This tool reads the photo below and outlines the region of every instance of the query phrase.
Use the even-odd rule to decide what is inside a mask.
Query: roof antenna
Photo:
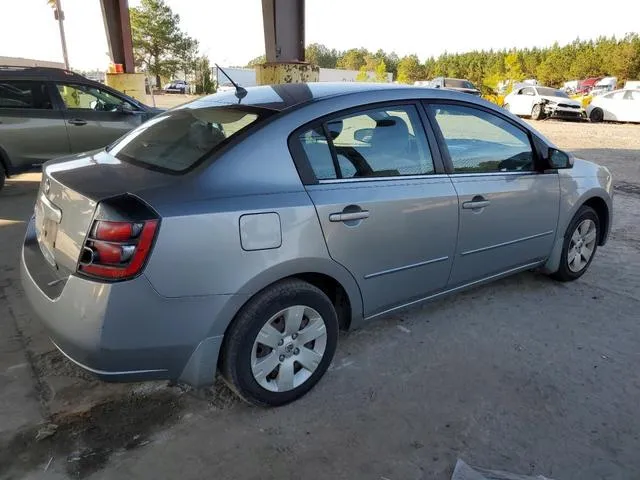
[[[223,73],[223,74],[232,84],[235,88],[235,96],[239,99],[238,103],[240,103],[241,99],[245,97],[248,93],[246,89],[240,86],[232,79],[231,78],[216,62],[215,64],[216,68]]]

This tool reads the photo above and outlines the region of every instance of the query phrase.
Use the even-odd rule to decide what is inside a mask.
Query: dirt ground
[[[268,410],[241,405],[222,384],[200,396],[174,388],[138,386],[124,395],[64,420],[53,435],[36,443],[34,437],[43,427],[25,428],[16,436],[0,438],[0,478],[59,479],[67,478],[242,479],[449,479],[457,457],[470,464],[524,474],[541,474],[556,480],[640,478],[640,417],[637,412],[640,395],[639,315],[640,290],[640,126],[543,121],[531,123],[557,145],[612,169],[616,187],[613,228],[609,243],[597,253],[589,272],[576,282],[562,285],[536,273],[526,273],[372,322],[370,326],[342,336],[330,372],[310,394],[290,406]],[[12,338],[26,346],[31,360],[44,369],[66,371],[66,363],[45,354],[46,347],[28,343],[37,327],[24,304],[18,279],[17,257],[25,219],[31,213],[37,178],[12,180],[0,198],[0,301],[3,333],[13,328]],[[80,395],[63,401],[81,403],[86,400]]]

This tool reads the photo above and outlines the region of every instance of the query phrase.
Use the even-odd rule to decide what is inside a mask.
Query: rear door
[[[16,171],[26,169],[55,157],[70,153],[69,141],[66,127],[62,112],[54,107],[50,86],[43,81],[35,80],[0,80],[0,147],[9,159],[12,168]]]
[[[456,253],[449,284],[451,288],[490,276],[539,262],[547,258],[551,251],[557,226],[560,196],[558,173],[554,171],[544,172],[536,171],[537,157],[528,131],[504,117],[482,107],[459,103],[431,103],[428,109],[443,148],[443,154],[459,199],[459,213],[460,223]]]
[[[424,128],[421,107],[411,102],[350,111],[300,129],[291,141],[300,148],[293,156],[304,157],[315,174],[306,188],[315,205],[331,257],[350,271],[360,286],[367,316],[374,315],[399,305],[408,303],[443,289],[450,272],[458,225],[457,197],[450,179],[444,172],[438,152],[432,152],[429,145],[435,145],[435,137],[428,141]]]
[[[64,114],[69,134],[71,151],[74,153],[86,151],[104,147],[142,123],[146,119],[146,114],[133,104],[122,98],[102,89],[87,85],[67,83],[57,83],[56,88],[64,109]]]

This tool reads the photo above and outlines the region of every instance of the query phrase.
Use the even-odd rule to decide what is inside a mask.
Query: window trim
[[[437,140],[420,99],[402,99],[358,105],[323,115],[303,124],[292,131],[288,138],[287,143],[296,168],[304,185],[316,185],[326,183],[334,183],[372,181],[395,181],[405,179],[421,179],[436,178],[446,173],[444,161],[441,155]],[[339,178],[322,180],[318,179],[305,152],[299,139],[299,135],[317,126],[322,125],[332,157],[333,161],[338,161],[333,142],[326,128],[326,124],[335,119],[356,113],[381,108],[398,106],[412,106],[416,109],[421,127],[427,141],[427,147],[430,153],[434,168],[434,172],[429,174],[344,178]],[[414,125],[414,133],[419,130],[419,126]]]
[[[470,103],[458,100],[438,99],[424,99],[422,102],[437,139],[437,144],[440,150],[447,174],[456,178],[461,176],[472,175],[474,176],[515,174],[522,175],[537,174],[546,171],[541,153],[534,139],[534,135],[530,130],[515,122],[502,113],[486,107],[482,105]],[[505,121],[522,132],[527,136],[532,151],[534,168],[528,171],[502,172],[480,172],[458,173],[455,172],[445,139],[435,117],[434,113],[432,109],[433,105],[444,105],[459,106],[477,110],[491,114]]]

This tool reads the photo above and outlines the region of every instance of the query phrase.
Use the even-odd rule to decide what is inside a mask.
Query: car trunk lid
[[[149,170],[118,160],[105,151],[99,151],[49,162],[45,164],[35,208],[36,232],[39,246],[47,262],[53,267],[70,271],[75,271],[86,236],[91,226],[98,203],[103,200],[124,194],[132,194],[144,198],[144,191],[164,185],[176,180],[174,176]]]

